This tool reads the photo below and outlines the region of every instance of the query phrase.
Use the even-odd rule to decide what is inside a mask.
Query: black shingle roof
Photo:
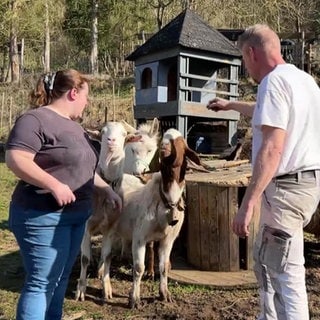
[[[188,48],[206,51],[219,53],[232,56],[240,57],[241,53],[236,46],[218,31],[214,29],[206,23],[195,13],[189,9],[186,9],[154,35],[129,55],[126,59],[133,61],[142,56],[155,52],[175,47],[179,45]]]

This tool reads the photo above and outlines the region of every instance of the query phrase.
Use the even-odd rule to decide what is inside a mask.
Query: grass
[[[0,196],[0,260],[0,319],[5,319],[7,320],[14,319],[16,303],[22,283],[22,278],[21,274],[22,270],[21,261],[18,249],[18,247],[12,234],[8,229],[8,211],[11,194],[17,181],[15,177],[7,168],[5,164],[1,161],[0,166],[0,187],[1,191]]]

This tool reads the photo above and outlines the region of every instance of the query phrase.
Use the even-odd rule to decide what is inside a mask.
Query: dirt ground
[[[79,262],[75,266],[66,301],[66,314],[63,320],[82,319],[109,319],[113,320],[134,319],[140,320],[145,319],[187,320],[206,319],[219,320],[217,319],[234,320],[238,319],[249,320],[256,319],[259,311],[259,299],[257,286],[253,285],[244,287],[224,288],[201,287],[183,284],[172,281],[168,283],[174,301],[170,303],[165,303],[159,300],[158,287],[158,279],[153,280],[143,280],[141,288],[141,308],[132,310],[128,306],[128,295],[131,283],[130,267],[124,265],[118,261],[114,261],[112,272],[113,300],[104,304],[102,297],[101,284],[94,276],[94,267],[90,271],[86,302],[74,302],[74,291],[76,287],[76,279],[79,275]],[[320,319],[320,242],[313,239],[305,242],[307,286],[309,298],[310,314],[312,320]]]

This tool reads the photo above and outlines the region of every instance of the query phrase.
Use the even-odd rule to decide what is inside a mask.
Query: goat
[[[169,129],[163,136],[160,152],[160,172],[154,173],[151,180],[139,189],[123,194],[123,210],[121,214],[116,216],[110,212],[103,230],[103,243],[102,258],[104,262],[103,288],[105,300],[112,299],[112,290],[110,278],[111,253],[113,242],[117,236],[132,242],[133,274],[133,283],[129,298],[129,304],[131,308],[138,307],[140,302],[140,284],[144,269],[145,249],[148,241],[159,241],[160,296],[164,301],[171,302],[171,296],[167,284],[170,261],[170,254],[175,240],[180,232],[184,219],[184,207],[182,196],[185,185],[185,176],[187,164],[187,157],[200,166],[200,160],[197,154],[188,147],[180,132],[174,129]]]
[[[121,122],[128,133],[141,136],[140,139],[125,146],[125,155],[124,172],[130,174],[139,175],[147,171],[150,172],[154,172],[159,170],[159,158],[157,153],[158,149],[158,145],[159,135],[158,137],[160,123],[157,118],[154,118],[152,124],[150,125],[146,123],[140,124],[137,130],[124,121]]]
[[[108,182],[112,184],[114,189],[121,196],[126,192],[137,189],[143,185],[141,179],[132,175],[133,173],[138,174],[146,170],[150,170],[149,163],[156,152],[158,144],[158,133],[159,123],[156,118],[151,125],[142,125],[141,134],[138,127],[138,131],[127,124],[116,122],[110,122],[101,130],[101,151],[99,157],[97,172]],[[81,268],[80,277],[76,294],[76,300],[84,300],[85,296],[87,268],[89,264],[91,256],[91,236],[100,233],[109,222],[113,220],[112,214],[107,212],[113,212],[100,194],[95,192],[94,196],[93,213],[87,223],[85,232],[81,247]],[[125,164],[126,160],[126,149],[130,157],[129,162],[131,166]],[[99,275],[103,269],[103,261],[99,269]],[[125,167],[130,174],[124,173]],[[123,249],[126,244],[123,241]],[[131,133],[127,134],[128,129]]]

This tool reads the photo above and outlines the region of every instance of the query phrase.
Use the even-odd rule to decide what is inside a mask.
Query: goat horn
[[[159,125],[159,120],[156,118],[154,118],[152,124],[148,135],[151,137],[155,136],[159,131],[160,123]]]
[[[135,133],[137,131],[134,127],[129,124],[124,120],[121,120],[121,122],[125,129],[128,133]]]

